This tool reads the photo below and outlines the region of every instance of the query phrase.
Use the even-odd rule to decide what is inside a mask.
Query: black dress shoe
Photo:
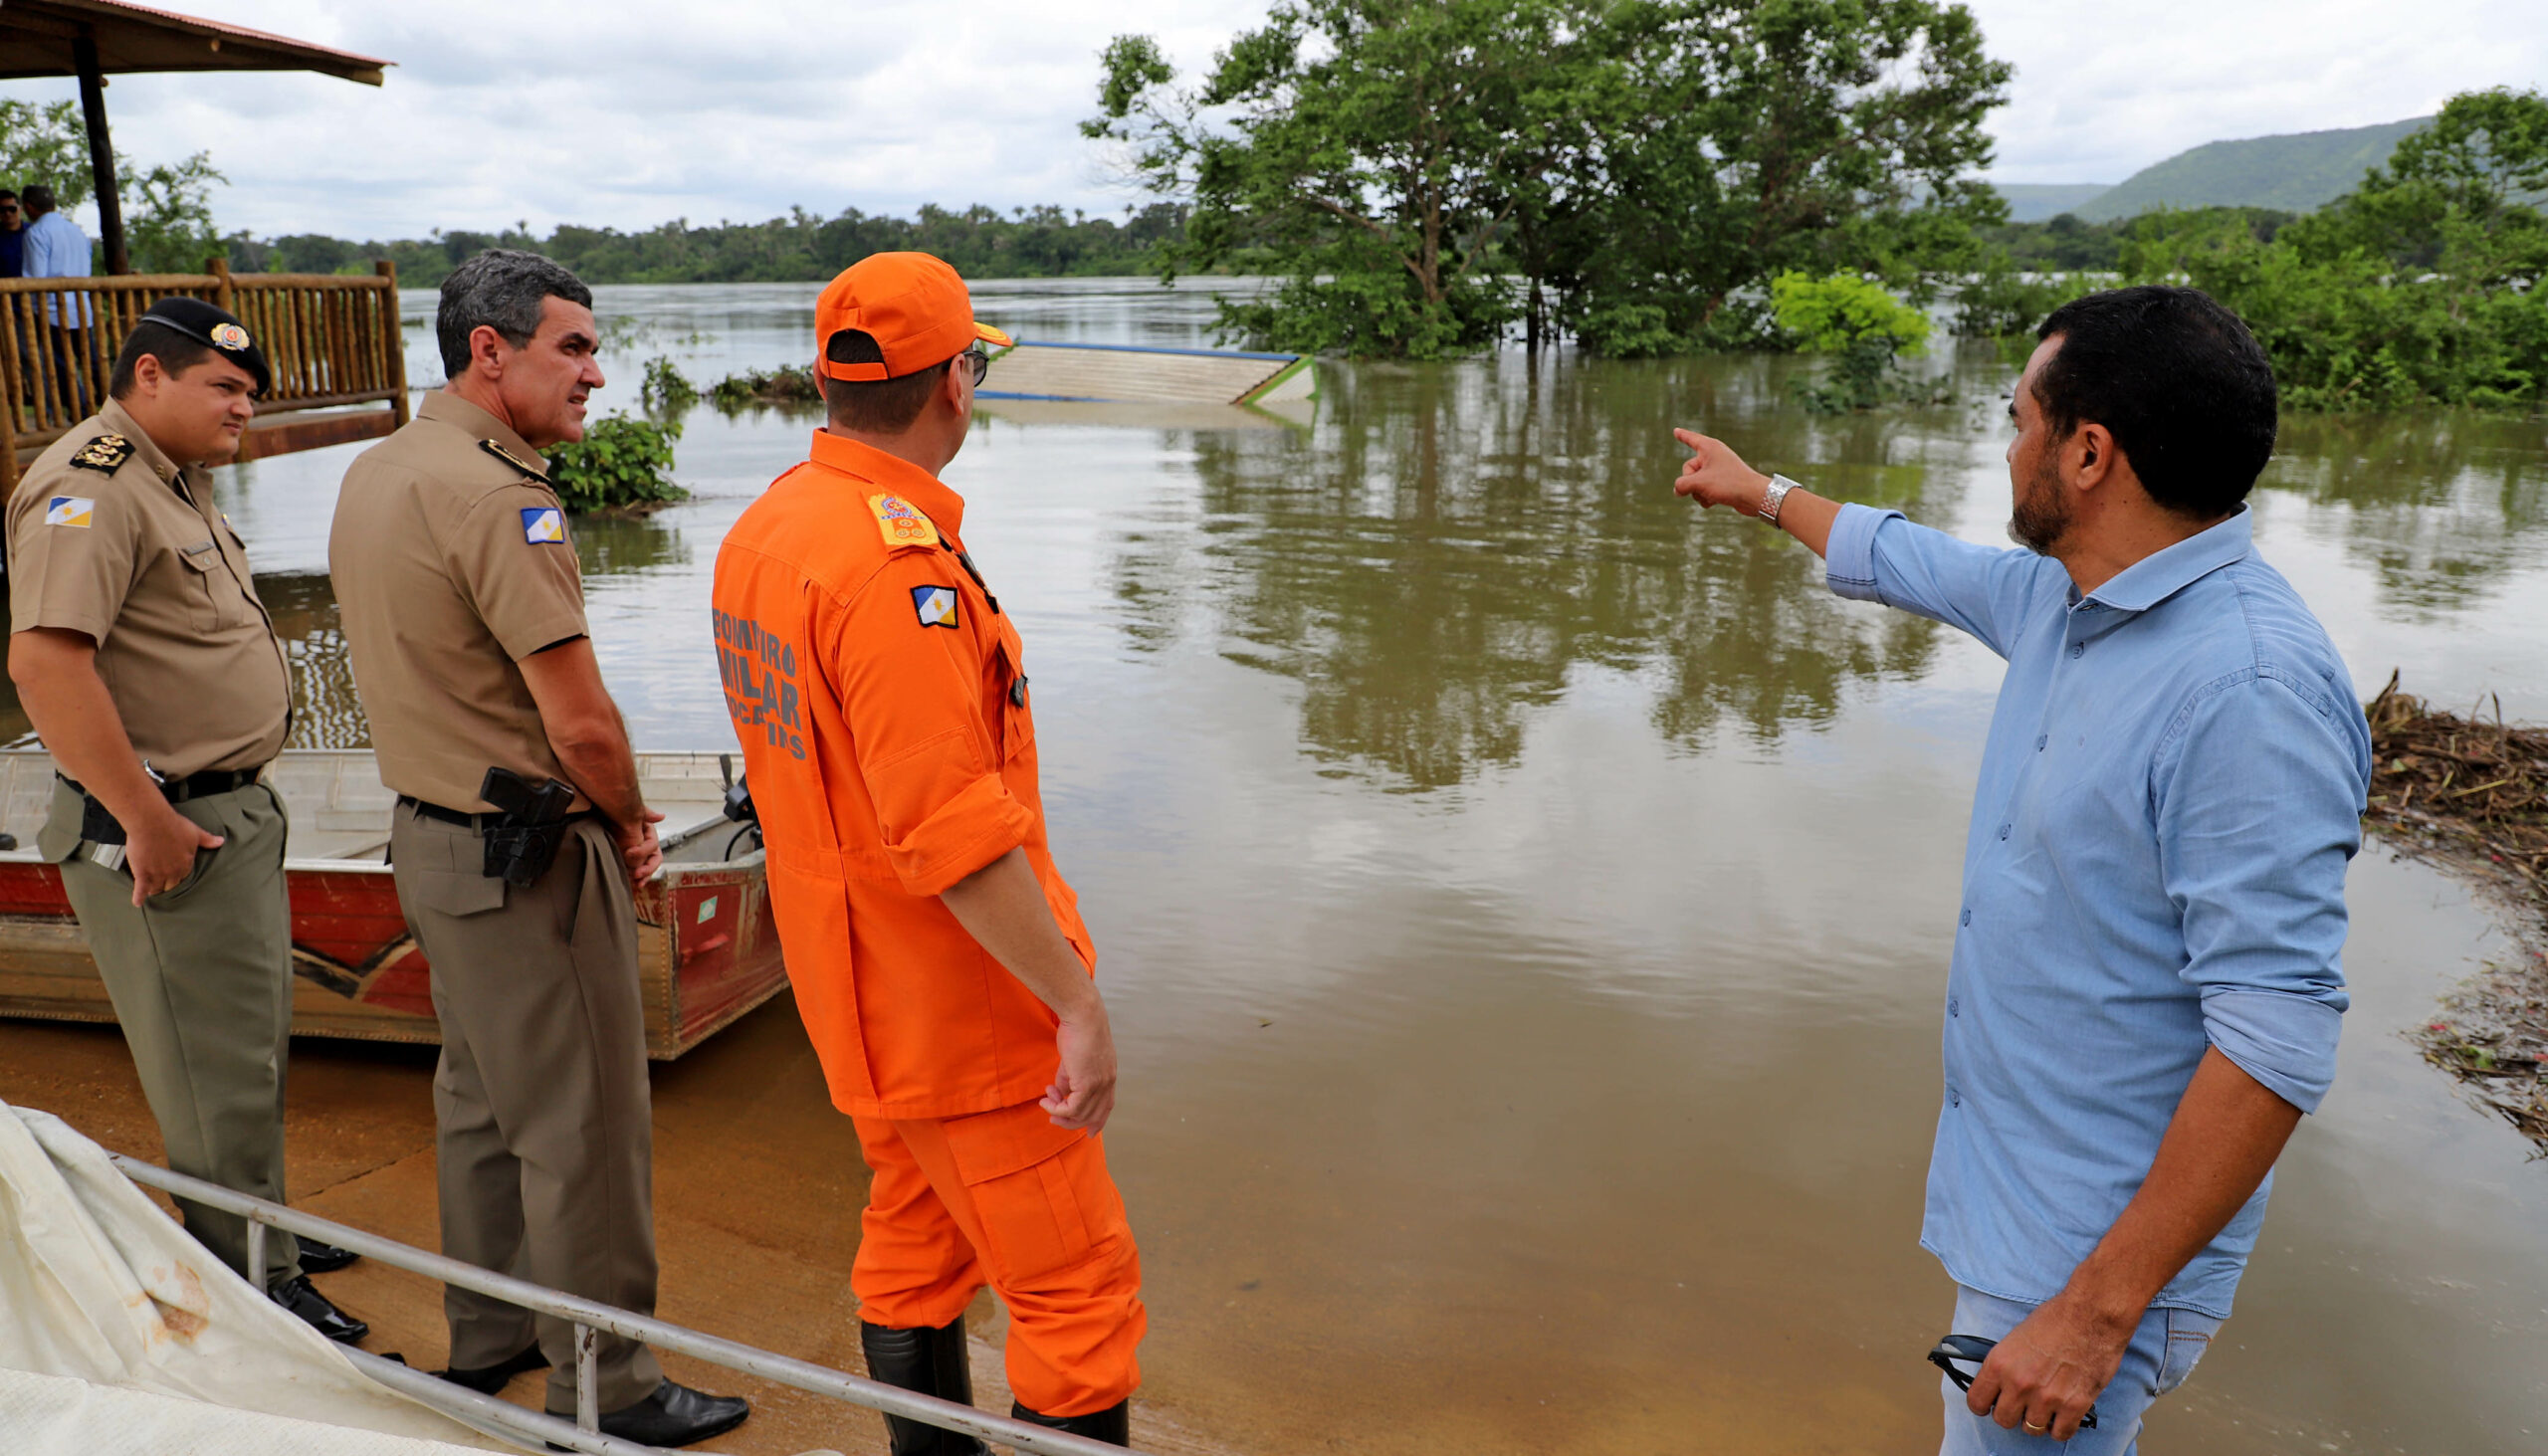
[[[368,1334],[368,1323],[346,1316],[315,1288],[306,1274],[294,1276],[271,1287],[270,1296],[278,1304],[331,1341],[350,1345],[358,1342]]]
[[[451,1367],[436,1372],[439,1378],[492,1396],[502,1390],[514,1376],[522,1372],[546,1368],[549,1362],[535,1342],[514,1355],[493,1365],[473,1368]]]
[[[1106,1409],[1075,1416],[1049,1416],[1034,1412],[1013,1401],[1010,1414],[1013,1419],[1120,1446],[1129,1446],[1129,1399]]]
[[[343,1269],[360,1257],[349,1250],[307,1237],[298,1239],[300,1270],[306,1274],[331,1273]]]
[[[743,1423],[750,1411],[743,1398],[713,1396],[666,1378],[645,1398],[599,1417],[599,1429],[604,1435],[653,1447],[685,1447],[726,1432]],[[548,1413],[571,1421],[572,1411]]]

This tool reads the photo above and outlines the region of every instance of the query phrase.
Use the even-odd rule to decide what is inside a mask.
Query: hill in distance
[[[2377,125],[2220,141],[2200,145],[2155,164],[2108,188],[2089,184],[1999,184],[2015,222],[2041,221],[2066,210],[2090,222],[2104,222],[2161,207],[2252,206],[2304,213],[2355,189],[2367,169],[2385,163],[2400,139],[2430,122],[2432,117],[2417,117]]]
[[[2101,183],[2055,184],[1996,184],[1996,189],[2008,204],[2011,222],[2021,223],[2043,222],[2063,212],[2075,212],[2112,189],[2113,184]]]

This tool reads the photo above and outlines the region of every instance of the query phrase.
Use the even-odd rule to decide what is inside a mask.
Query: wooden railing
[[[159,299],[184,294],[214,302],[237,315],[264,352],[274,376],[239,455],[248,459],[386,435],[410,418],[394,265],[382,260],[372,276],[275,274],[234,276],[220,259],[201,275],[135,275],[67,279],[0,279],[0,498],[13,491],[22,468],[101,406],[116,354],[140,316]]]

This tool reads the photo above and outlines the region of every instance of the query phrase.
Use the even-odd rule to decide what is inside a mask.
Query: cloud
[[[2038,0],[1971,0],[1991,52],[2017,64],[2010,104],[1996,113],[1990,128],[2000,143],[1993,176],[2008,182],[2111,182],[2190,147],[2218,139],[2365,125],[2432,113],[2450,94],[2497,85],[2536,86],[2548,68],[2548,28],[2540,25],[2536,0],[2429,0],[2406,6],[2369,0],[2104,0],[2100,3],[2048,5]]]
[[[419,236],[429,229],[570,222],[635,229],[670,220],[760,220],[790,208],[907,213],[922,202],[1008,207],[1047,202],[1111,212],[1133,201],[1075,125],[1093,110],[1098,51],[1120,30],[1153,32],[1189,73],[1264,11],[1263,0],[1155,0],[1138,8],[1009,0],[876,0],[858,5],[733,0],[710,8],[661,0],[449,0],[431,7],[295,0],[190,0],[222,19],[397,62],[380,90],[310,75],[168,75],[116,77],[106,94],[117,146],[144,162],[208,149],[231,181],[215,202],[225,228],[366,237]],[[2002,180],[2114,180],[2186,147],[2220,137],[2370,123],[2428,111],[2453,90],[2537,78],[2548,66],[2548,29],[2534,23],[2535,1],[2438,0],[2408,9],[2349,0],[2310,4],[2224,0],[2202,6],[2119,0],[2096,6],[1978,0],[1990,48],[2018,66],[2010,104],[1993,118]],[[51,99],[76,94],[69,81],[0,84],[0,94]]]

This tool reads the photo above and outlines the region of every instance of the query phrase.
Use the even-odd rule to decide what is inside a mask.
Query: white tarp
[[[390,1456],[458,1456],[458,1450],[511,1450],[363,1376],[321,1337],[208,1255],[107,1160],[98,1145],[49,1114],[0,1105],[0,1450],[11,1456],[90,1456],[126,1451]]]

